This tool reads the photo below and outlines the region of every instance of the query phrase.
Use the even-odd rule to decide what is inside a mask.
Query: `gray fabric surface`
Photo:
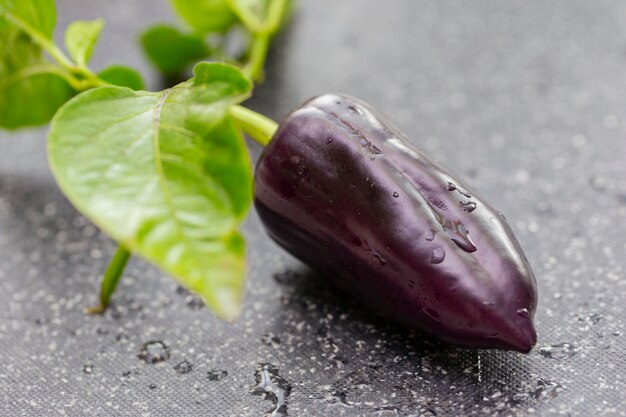
[[[378,319],[329,287],[324,277],[317,276],[268,240],[254,212],[244,228],[248,238],[250,269],[244,313],[234,325],[220,322],[168,277],[141,260],[133,259],[106,315],[86,317],[81,309],[95,303],[99,278],[115,245],[69,205],[54,183],[46,166],[45,129],[0,134],[0,414],[8,416],[260,416],[286,401],[275,415],[285,411],[291,416],[460,416],[465,415],[626,416],[626,347],[624,323],[626,295],[626,3],[618,1],[451,1],[301,0],[289,30],[278,38],[269,60],[267,80],[249,104],[276,119],[312,95],[330,91],[342,91],[367,100],[390,116],[420,147],[464,177],[509,218],[537,274],[540,297],[537,315],[538,345],[530,354],[467,350],[440,343]],[[138,30],[151,22],[174,19],[166,3],[147,0],[92,2],[64,0],[58,2],[60,26],[75,18],[106,17],[108,25],[93,62],[96,69],[113,62],[135,65],[147,75],[151,88],[159,88],[159,78],[145,62],[135,41]],[[148,357],[170,358],[152,364],[139,357],[144,343],[162,341],[146,349]],[[276,398],[260,395],[267,383],[274,387]],[[250,145],[255,158],[260,149]]]

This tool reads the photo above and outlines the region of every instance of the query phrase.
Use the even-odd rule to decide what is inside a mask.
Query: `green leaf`
[[[197,35],[181,33],[178,29],[165,25],[157,25],[150,28],[142,34],[141,41],[145,51],[149,58],[162,73],[169,74],[179,73],[190,65],[200,60],[209,56],[210,50],[202,37]]]
[[[46,38],[51,39],[56,22],[56,10],[54,0],[0,0],[0,16],[3,16],[16,25],[26,25],[38,32]]]
[[[84,66],[89,60],[102,30],[104,26],[104,19],[91,20],[91,21],[78,20],[69,24],[65,33],[65,44],[68,51],[73,60],[80,66]]]
[[[235,16],[228,5],[226,0],[171,0],[172,4],[179,15],[196,31],[203,33],[224,32],[230,28],[237,20]]]
[[[0,126],[9,129],[14,129],[26,126],[35,126],[47,123],[61,106],[76,93],[64,78],[56,73],[57,68],[49,64],[41,64],[25,68],[0,81]]]
[[[252,83],[236,67],[221,63],[201,63],[194,68],[195,79],[159,93],[139,92],[119,87],[102,87],[82,93],[62,107],[54,118],[49,136],[49,155],[51,168],[62,190],[76,207],[127,249],[144,257],[173,275],[186,287],[200,294],[208,305],[220,316],[230,318],[235,316],[242,296],[245,273],[244,243],[238,229],[249,207],[252,193],[250,162],[243,139],[227,114],[230,105],[241,101],[249,95]]]
[[[99,78],[111,84],[118,86],[127,87],[136,90],[142,90],[146,88],[142,77],[140,73],[134,69],[129,67],[117,65],[111,65],[97,74]]]

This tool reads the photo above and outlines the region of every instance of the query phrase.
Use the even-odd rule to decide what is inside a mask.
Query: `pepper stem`
[[[131,255],[129,251],[120,245],[119,245],[104,275],[100,291],[100,305],[98,306],[88,308],[84,311],[88,314],[99,314],[105,311],[109,303],[110,299],[118,284],[127,263]]]
[[[271,119],[261,114],[239,105],[232,105],[229,111],[231,116],[234,120],[236,125],[245,133],[262,146],[266,146],[271,140],[278,128],[278,124]]]

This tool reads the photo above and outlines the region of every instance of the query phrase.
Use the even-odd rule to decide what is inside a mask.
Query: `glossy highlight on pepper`
[[[522,249],[502,214],[491,207],[468,185],[414,147],[408,139],[383,116],[364,102],[345,95],[327,94],[309,100],[285,118],[256,165],[255,206],[270,236],[288,251],[326,276],[328,280],[372,309],[406,326],[419,329],[447,341],[469,347],[507,349],[528,353],[536,342],[536,333],[532,322],[537,303],[537,292],[535,278]]]

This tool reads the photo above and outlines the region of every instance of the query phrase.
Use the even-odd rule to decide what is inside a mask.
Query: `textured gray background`
[[[269,60],[267,79],[249,105],[277,119],[311,95],[337,90],[363,98],[384,111],[422,148],[466,178],[509,218],[536,272],[541,297],[536,319],[540,342],[530,354],[465,350],[442,344],[379,320],[327,287],[323,277],[316,276],[266,238],[254,212],[246,225],[250,266],[245,307],[241,319],[235,324],[220,323],[170,279],[145,262],[133,259],[114,299],[114,307],[101,317],[86,317],[81,309],[95,303],[99,278],[115,246],[69,205],[50,177],[45,156],[45,129],[0,134],[0,415],[260,416],[274,408],[270,400],[252,394],[258,362],[277,366],[276,384],[292,386],[286,405],[290,416],[417,416],[510,415],[626,416],[626,330],[624,326],[626,290],[626,3],[622,1],[460,1],[300,0],[290,29],[279,38]],[[158,75],[146,64],[135,41],[139,29],[154,21],[173,19],[165,1],[144,0],[95,2],[59,1],[60,28],[73,18],[107,17],[107,27],[95,55],[94,69],[115,62],[138,66],[147,77],[151,88],[160,88]],[[170,347],[171,359],[151,366],[137,358],[142,343],[159,339]],[[193,364],[193,371],[182,376],[172,368],[184,359]],[[208,372],[225,370],[229,375],[217,381],[209,380]]]

